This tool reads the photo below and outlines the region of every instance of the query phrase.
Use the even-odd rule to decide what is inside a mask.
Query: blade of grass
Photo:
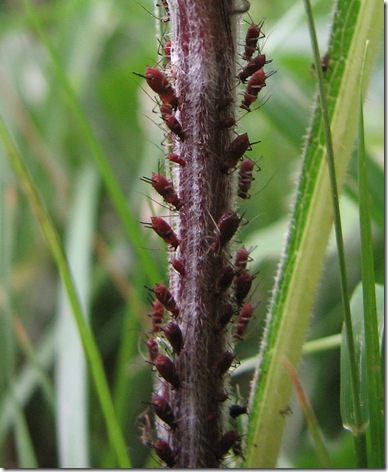
[[[20,407],[15,400],[14,408],[15,414],[15,437],[16,447],[18,459],[18,466],[23,469],[28,468],[39,468],[39,466],[34,449],[32,440],[29,432],[27,423],[23,411]]]
[[[115,451],[120,467],[131,467],[125,443],[117,420],[103,367],[102,360],[92,333],[86,324],[84,315],[79,301],[65,254],[57,232],[43,204],[35,186],[30,178],[24,163],[5,126],[3,119],[0,119],[0,135],[9,161],[25,192],[40,225],[67,291],[67,293],[87,357],[107,429],[111,446]]]
[[[363,111],[363,92],[360,86],[358,144],[357,150],[358,162],[359,199],[360,219],[361,253],[361,266],[363,293],[363,307],[366,354],[366,363],[370,424],[370,442],[373,446],[373,450],[369,454],[369,468],[384,468],[384,450],[385,446],[384,429],[384,397],[383,374],[379,345],[378,327],[375,286],[375,277],[373,253],[373,242],[371,224],[371,218],[368,187],[368,172],[366,162]]]
[[[322,117],[327,153],[327,159],[330,182],[334,221],[334,226],[336,238],[338,258],[340,272],[341,292],[349,355],[353,405],[356,423],[361,424],[360,385],[356,361],[354,340],[353,336],[352,321],[349,298],[348,281],[342,227],[337,179],[335,165],[335,160],[327,101],[326,92],[321,64],[321,57],[319,49],[312,8],[309,0],[304,0],[313,51],[315,66],[318,77],[319,100],[321,108]],[[358,466],[363,468],[367,466],[367,458],[366,437],[362,434],[355,436],[355,446],[358,460],[357,462]]]
[[[59,464],[60,468],[90,468],[88,446],[89,442],[87,388],[87,375],[85,358],[76,324],[71,315],[71,309],[65,288],[62,284],[60,288],[58,312],[57,355],[55,374],[56,378],[57,406],[57,433]],[[99,180],[95,169],[90,164],[79,172],[75,187],[66,245],[66,252],[80,302],[87,317],[86,322],[88,323],[90,300],[90,270],[95,224],[96,209],[98,200],[97,195]]]
[[[290,402],[291,384],[282,367],[281,359],[286,356],[296,367],[299,360],[320,276],[332,223],[332,209],[328,203],[331,193],[325,158],[325,146],[320,107],[315,104],[312,123],[304,153],[304,160],[286,241],[286,245],[279,268],[257,364],[255,376],[252,386],[245,467],[260,468],[275,468],[284,427],[284,420],[278,411]],[[339,187],[343,185],[357,127],[356,119],[358,88],[358,82],[354,79],[359,76],[365,42],[369,38],[371,46],[367,70],[370,75],[383,24],[381,7],[378,3],[364,0],[352,0],[348,2],[338,1],[336,5],[328,55],[332,60],[326,76],[329,109]]]
[[[324,443],[317,418],[305,391],[301,383],[298,375],[293,365],[284,357],[283,362],[290,376],[294,386],[297,399],[301,407],[314,443],[315,448],[319,462],[321,468],[330,468],[330,461],[327,449]]]
[[[143,239],[138,222],[128,210],[128,206],[124,195],[110,167],[102,147],[85,116],[80,103],[62,66],[58,56],[42,27],[38,16],[34,8],[31,4],[30,0],[23,0],[25,8],[30,17],[33,24],[49,54],[53,63],[59,84],[63,91],[70,107],[74,114],[86,143],[89,148],[109,194],[135,251],[139,259],[139,263],[150,280],[154,280],[155,275],[160,273],[160,270],[148,251],[143,250]]]
[[[354,434],[364,433],[371,421],[370,416],[370,408],[368,396],[369,385],[368,387],[369,368],[367,365],[367,353],[364,318],[363,288],[361,282],[355,289],[352,295],[351,304],[353,321],[354,337],[357,341],[356,346],[356,356],[360,379],[362,388],[360,392],[361,416],[361,423],[356,422],[352,405],[350,387],[350,376],[349,361],[347,353],[346,338],[343,333],[343,345],[341,351],[341,416],[345,428],[349,430]],[[377,311],[378,333],[378,350],[383,344],[384,320],[384,289],[380,286],[376,286],[377,298],[379,308]],[[371,451],[370,457],[377,453],[379,445],[370,443]],[[377,462],[381,458],[377,457],[372,460]],[[374,371],[374,375],[378,376]]]

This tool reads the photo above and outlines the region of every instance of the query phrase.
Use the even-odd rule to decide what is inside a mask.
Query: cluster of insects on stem
[[[186,388],[178,366],[180,360],[186,353],[185,327],[182,323],[182,307],[174,295],[174,289],[158,282],[149,291],[152,297],[149,315],[151,322],[151,331],[146,342],[148,359],[159,379],[158,386],[149,403],[153,418],[146,411],[139,419],[143,442],[151,446],[158,457],[169,467],[179,467],[174,440],[168,440],[175,434],[179,436],[181,417],[173,402],[176,393]],[[188,138],[188,131],[180,120],[181,99],[174,84],[175,77],[171,64],[171,55],[174,51],[174,41],[168,35],[167,25],[171,17],[168,0],[157,0],[161,14],[158,18],[166,31],[161,39],[162,64],[147,66],[144,74],[134,73],[144,79],[154,94],[162,123],[165,128],[167,147],[172,147],[166,154],[166,166],[176,173],[190,166],[186,156],[180,154],[174,143],[183,144]],[[223,264],[214,286],[214,292],[219,308],[216,318],[212,322],[213,333],[227,333],[231,343],[243,340],[250,320],[254,317],[255,305],[248,299],[255,276],[250,271],[251,251],[242,246],[230,258],[228,265]],[[264,66],[272,62],[263,54],[260,42],[265,36],[262,30],[264,21],[256,23],[250,18],[244,40],[243,49],[239,55],[241,63],[235,83],[242,85],[240,108],[249,113],[252,105],[258,98],[259,93],[266,85],[266,79],[275,72],[264,72]],[[220,175],[228,176],[237,173],[237,196],[243,200],[249,199],[255,171],[261,170],[255,161],[245,156],[255,143],[250,141],[247,133],[236,134],[228,144],[222,160],[218,165]],[[236,418],[248,411],[244,405],[229,405],[229,416],[233,428],[222,431],[217,414],[210,410],[206,413],[207,435],[212,455],[220,464],[232,449],[236,457],[243,457],[241,440],[243,436],[237,427]],[[180,233],[166,217],[152,216],[145,226],[151,229],[165,242],[169,249],[169,258],[173,271],[184,281],[188,276],[185,262],[181,257],[182,242]],[[213,220],[214,228],[212,240],[206,242],[209,251],[216,260],[228,253],[231,242],[235,241],[235,237],[243,218],[233,209],[228,209]],[[180,212],[188,210],[190,202],[185,200],[175,182],[159,170],[150,177],[143,177],[143,181],[150,184],[163,200],[172,214],[179,216]],[[223,379],[235,364],[235,355],[232,348],[219,352],[214,365],[214,375]],[[221,405],[229,399],[229,393],[225,390],[211,393],[213,405]],[[232,117],[219,119],[219,130],[229,130],[236,126],[236,120]],[[219,110],[225,109],[231,103],[219,103]]]

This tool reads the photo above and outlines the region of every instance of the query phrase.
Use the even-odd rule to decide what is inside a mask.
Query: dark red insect
[[[172,409],[170,404],[167,402],[163,396],[156,394],[151,398],[151,404],[156,415],[163,421],[173,429],[177,427],[175,420],[175,416]]]
[[[254,161],[248,158],[246,158],[241,162],[239,171],[238,190],[238,196],[244,199],[249,199],[250,195],[248,192],[252,184],[253,178]]]
[[[225,391],[223,392],[219,392],[219,393],[215,395],[214,400],[216,402],[222,403],[222,402],[226,401],[229,397],[227,392]]]
[[[179,246],[179,241],[175,233],[170,226],[163,218],[159,217],[151,217],[152,224],[147,226],[155,231],[166,243],[171,245],[175,249]]]
[[[221,329],[225,328],[228,323],[229,323],[234,313],[234,310],[232,305],[228,303],[225,303],[221,308],[217,318],[218,328]]]
[[[134,73],[136,75],[145,78],[147,83],[152,90],[159,95],[160,99],[162,100],[163,104],[170,105],[174,110],[178,108],[179,103],[175,93],[175,91],[168,79],[163,72],[158,69],[154,67],[147,67],[145,75]]]
[[[235,283],[235,294],[236,302],[241,305],[248,294],[251,288],[252,282],[255,277],[248,273],[250,272],[244,270],[240,272],[236,278]]]
[[[185,137],[185,133],[182,128],[180,123],[178,121],[173,115],[169,114],[162,114],[162,117],[167,126],[170,130],[172,132],[177,135],[180,139],[182,141],[184,141]]]
[[[154,338],[149,338],[146,343],[149,355],[149,358],[150,362],[154,362],[159,354],[159,346],[157,342]]]
[[[141,179],[147,182],[149,182],[158,193],[162,196],[166,203],[173,205],[178,211],[181,208],[182,204],[174,188],[172,180],[167,179],[164,175],[157,173],[153,173],[151,179],[145,178]]]
[[[260,70],[267,64],[272,62],[272,60],[267,60],[265,55],[263,54],[259,54],[251,60],[250,61],[243,69],[239,74],[239,79],[240,77],[241,82],[245,83],[247,79],[251,76],[256,72]]]
[[[164,312],[164,305],[158,300],[154,300],[152,303],[152,310],[149,315],[152,319],[152,330],[153,332],[157,332],[161,330],[160,328],[163,322]]]
[[[222,163],[221,170],[225,172],[235,167],[237,163],[243,156],[245,152],[251,148],[251,143],[249,142],[248,133],[243,134],[239,135],[230,143],[224,162]]]
[[[234,117],[231,116],[231,117],[226,118],[222,120],[221,120],[219,125],[220,129],[226,129],[236,125],[236,121]]]
[[[263,26],[264,20],[259,24],[253,23],[249,26],[246,34],[244,50],[243,59],[248,61],[251,60],[252,56],[257,49],[257,44],[259,39],[261,39],[265,37],[261,30],[262,26]]]
[[[166,337],[172,347],[174,352],[178,355],[179,355],[183,347],[184,342],[183,341],[183,337],[182,332],[178,325],[174,322],[169,322],[164,328],[163,330]]]
[[[236,404],[232,404],[234,405],[229,406],[229,412],[230,416],[234,419],[243,414],[247,414],[247,407],[245,406],[240,405]]]
[[[171,312],[173,317],[177,317],[179,313],[179,309],[177,308],[175,300],[170,291],[164,285],[160,284],[156,284],[154,288],[155,289],[149,289],[152,290],[157,298],[163,305],[167,310]]]
[[[170,153],[167,157],[170,161],[180,165],[183,167],[186,165],[186,160],[182,158],[178,155],[174,153]]]
[[[236,252],[236,254],[234,264],[237,270],[240,271],[246,268],[247,264],[251,259],[249,255],[250,254],[248,250],[244,247],[240,247]]]
[[[234,210],[229,210],[223,214],[220,218],[217,223],[217,228],[218,228],[216,240],[213,246],[214,252],[218,255],[223,247],[230,241],[236,232],[239,226],[241,219]]]
[[[275,73],[275,71],[272,71],[267,74],[265,73],[264,69],[260,69],[252,75],[247,84],[246,89],[244,94],[244,98],[240,106],[240,108],[250,111],[250,106],[253,102],[257,100],[258,93],[262,90],[262,88],[266,86],[266,79]]]
[[[181,261],[175,258],[175,259],[172,260],[172,265],[175,270],[183,277],[187,274],[186,273],[184,265]]]
[[[162,378],[166,380],[174,389],[179,389],[180,385],[179,377],[178,376],[173,362],[170,358],[165,355],[158,355],[153,364]]]
[[[216,294],[217,293],[218,294],[224,293],[230,286],[233,280],[235,273],[234,269],[229,266],[227,266],[223,268],[218,281]]]
[[[172,43],[171,39],[168,39],[165,44],[163,48],[164,54],[168,61],[170,60],[171,56]]]
[[[164,461],[169,468],[173,468],[175,464],[175,461],[174,456],[172,450],[166,441],[161,439],[157,439],[154,444],[153,447],[155,451],[155,452],[162,461]]]
[[[224,375],[229,369],[230,368],[235,357],[233,353],[229,351],[225,351],[222,355],[221,358],[218,363],[217,367],[217,371],[220,376]]]
[[[246,327],[253,316],[254,308],[251,303],[246,303],[241,309],[238,316],[235,333],[234,331],[233,336],[233,337],[237,339],[242,340]]]
[[[229,452],[229,451],[236,443],[239,440],[240,436],[239,432],[236,430],[229,430],[221,437],[217,445],[216,449],[216,453],[217,457],[221,458]]]

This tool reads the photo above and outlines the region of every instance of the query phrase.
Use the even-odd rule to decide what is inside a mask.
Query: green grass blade
[[[348,278],[346,264],[340,208],[338,188],[335,164],[335,158],[333,146],[327,102],[326,92],[317,38],[311,5],[309,0],[304,0],[307,16],[313,50],[315,65],[318,77],[319,100],[321,107],[322,118],[327,152],[328,174],[329,172],[333,212],[334,224],[340,273],[341,292],[347,340],[347,346],[349,350],[350,376],[354,413],[357,423],[361,424],[361,408],[359,404],[360,390],[360,381],[357,368],[352,323],[352,318],[350,308],[348,285]],[[356,438],[355,444],[358,460],[359,467],[366,467],[367,463],[366,459],[367,455],[365,438],[363,435]]]
[[[384,446],[385,442],[384,431],[384,393],[382,359],[380,353],[380,345],[378,331],[378,325],[376,301],[373,244],[369,198],[368,169],[367,171],[364,135],[363,104],[363,95],[362,90],[360,94],[359,115],[358,146],[358,167],[360,222],[361,246],[361,264],[363,295],[363,313],[365,337],[365,353],[367,378],[365,379],[368,390],[370,425],[370,443],[373,447],[369,454],[369,467],[376,468],[384,467]]]
[[[330,461],[327,449],[324,442],[317,418],[310,402],[301,383],[297,373],[293,365],[286,359],[284,359],[284,365],[288,372],[294,385],[296,396],[301,407],[309,429],[310,433],[312,437],[319,463],[321,468],[330,468]]]
[[[361,423],[358,423],[355,418],[351,399],[350,384],[350,374],[348,354],[346,345],[347,339],[343,335],[343,345],[341,349],[341,416],[345,428],[350,430],[355,435],[365,434],[365,431],[372,420],[370,414],[370,410],[374,408],[370,403],[368,396],[369,394],[369,368],[367,364],[367,347],[364,323],[364,313],[363,290],[362,284],[359,284],[354,291],[352,296],[351,303],[353,322],[354,337],[356,341],[356,353],[357,365],[361,382],[361,387],[359,402],[361,406]],[[378,333],[378,346],[379,352],[383,342],[384,322],[384,292],[382,287],[377,286],[376,289],[379,308],[377,311]],[[378,444],[371,443],[373,445],[369,455],[369,461],[379,462],[381,464],[382,456],[377,456]],[[378,420],[384,424],[381,419],[381,409],[378,413]],[[377,378],[379,376],[374,373]],[[377,436],[377,439],[382,439]]]
[[[6,128],[3,120],[0,120],[0,134],[8,159],[26,194],[30,204],[34,211],[67,291],[68,296],[88,360],[92,376],[105,420],[111,446],[115,451],[120,467],[130,467],[126,446],[118,424],[102,363],[101,357],[92,333],[86,324],[84,315],[77,294],[65,254],[57,232],[45,208],[42,203],[36,188],[31,179],[20,155],[13,143]]]
[[[86,362],[76,324],[71,315],[71,307],[68,300],[65,287],[61,286],[59,295],[56,375],[57,407],[57,433],[59,464],[61,468],[90,468],[88,446],[89,442],[87,377]],[[66,251],[74,282],[78,290],[78,296],[84,312],[88,316],[90,304],[89,296],[90,290],[90,261],[93,250],[93,244],[97,203],[98,177],[95,169],[89,165],[80,171],[74,192],[74,201],[72,207],[66,246]]]
[[[27,423],[23,412],[19,405],[14,404],[15,418],[15,440],[18,459],[18,463],[19,467],[23,469],[28,468],[39,468],[38,462],[35,453],[31,437],[29,432]]]
[[[268,468],[276,466],[285,420],[278,412],[289,404],[291,385],[282,366],[281,359],[286,356],[293,365],[298,365],[320,276],[332,223],[332,210],[329,204],[331,192],[326,160],[324,133],[319,105],[315,105],[313,120],[304,154],[304,160],[285,249],[279,269],[260,353],[250,401],[250,415],[245,466],[255,468]],[[366,70],[370,73],[382,30],[382,8],[380,3],[363,0],[353,0],[348,2],[337,1],[329,50],[331,68],[326,74],[328,102],[338,183],[340,189],[345,178],[357,127],[358,82],[354,77],[359,77],[365,41],[370,39],[370,53]]]

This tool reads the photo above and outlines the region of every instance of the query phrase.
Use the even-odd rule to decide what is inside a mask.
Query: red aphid
[[[159,217],[151,217],[151,224],[149,227],[153,229],[166,243],[171,245],[175,249],[179,246],[179,241],[175,233],[170,226],[163,218]]]
[[[174,322],[169,322],[164,328],[163,330],[165,335],[167,339],[171,345],[175,354],[179,355],[183,347],[183,337],[182,332],[178,325]]]
[[[221,120],[219,125],[220,129],[226,129],[236,125],[236,121],[234,117],[231,116],[231,117],[226,118],[222,120]]]
[[[180,123],[178,121],[173,115],[169,114],[162,114],[162,117],[167,126],[170,130],[172,132],[177,135],[180,139],[182,141],[184,141],[185,137],[185,133],[182,128]]]
[[[270,73],[266,74],[264,70],[260,69],[252,75],[246,86],[246,90],[244,94],[244,98],[240,107],[250,112],[250,106],[257,98],[258,94],[266,84],[266,79],[275,73],[275,71],[271,71]]]
[[[158,94],[163,103],[171,106],[174,110],[178,108],[178,100],[176,96],[175,91],[168,79],[163,72],[158,69],[154,67],[146,67],[146,73],[144,76],[136,73],[136,75],[146,78],[147,83],[154,92]]]
[[[171,56],[172,43],[171,39],[168,39],[165,44],[163,48],[165,56],[169,62]]]
[[[162,461],[164,461],[169,468],[173,468],[175,464],[175,461],[174,456],[172,450],[166,441],[161,439],[157,439],[154,444],[153,447],[155,451],[155,452]]]
[[[163,322],[164,312],[164,305],[158,300],[154,300],[152,303],[152,310],[149,315],[152,319],[152,330],[153,332],[157,332],[161,330],[161,326]]]
[[[149,338],[146,343],[149,355],[149,358],[150,362],[154,362],[159,354],[159,346],[157,342],[154,338]]]
[[[173,205],[178,211],[181,208],[182,204],[174,188],[172,180],[167,179],[164,175],[157,173],[152,173],[151,183],[154,189],[162,196],[166,203]]]
[[[186,165],[186,160],[182,158],[177,154],[173,153],[170,153],[167,157],[170,161],[180,165],[183,167]]]
[[[239,74],[239,77],[242,82],[245,83],[245,81],[257,71],[263,69],[264,65],[272,62],[272,60],[267,60],[265,55],[263,54],[259,54],[251,60],[250,61],[243,69]]]
[[[218,314],[217,323],[218,321],[218,328],[221,329],[225,328],[228,323],[229,323],[234,313],[234,310],[232,305],[228,303],[225,303],[221,308]]]
[[[218,255],[223,247],[229,242],[236,232],[241,220],[235,211],[229,210],[223,214],[217,222],[217,226],[218,230],[216,240],[213,246],[214,252]]]
[[[156,284],[153,290],[152,290],[157,298],[163,305],[166,309],[172,313],[173,317],[177,317],[179,313],[179,309],[177,308],[175,300],[170,291],[164,285],[160,284]]]
[[[217,292],[215,293],[219,294],[224,293],[230,286],[233,280],[235,273],[234,269],[229,266],[227,266],[223,268],[218,281],[217,288]]]
[[[153,364],[162,378],[166,380],[174,389],[179,389],[180,385],[179,377],[178,376],[173,362],[170,358],[165,355],[158,355]]]
[[[221,170],[225,172],[235,167],[237,163],[243,156],[245,152],[249,149],[251,145],[249,141],[248,134],[244,132],[244,134],[239,135],[230,143],[224,162],[222,163]]]
[[[224,375],[229,369],[230,368],[235,357],[233,353],[229,351],[225,351],[222,355],[221,358],[218,363],[217,367],[217,371],[220,376]]]
[[[175,258],[172,261],[172,265],[175,270],[183,277],[187,274],[186,273],[184,265],[181,261]]]
[[[254,161],[248,158],[246,158],[241,162],[239,171],[238,190],[238,196],[244,199],[249,199],[250,197],[248,192],[252,184],[253,178]]]
[[[249,26],[246,34],[244,50],[243,59],[248,61],[251,60],[252,56],[257,49],[258,40],[263,38],[266,36],[261,32],[261,28],[264,22],[264,20],[259,24],[253,23]]]
[[[222,391],[215,395],[214,400],[216,402],[222,403],[222,402],[226,401],[229,397],[227,392],[226,391]]]
[[[246,268],[248,262],[250,261],[249,252],[245,247],[242,247],[238,249],[237,248],[234,264],[237,270],[240,271]]]
[[[171,406],[163,396],[156,394],[151,398],[151,404],[156,415],[163,421],[173,429],[177,427],[174,414]]]
[[[229,451],[236,443],[239,440],[240,436],[239,432],[236,430],[229,430],[221,437],[217,445],[216,450],[217,457],[221,458],[222,457],[228,453]]]
[[[235,338],[241,340],[243,339],[243,335],[245,331],[246,327],[253,316],[254,308],[251,303],[247,303],[245,304],[244,304],[239,313],[236,325],[236,329],[232,336]]]
[[[251,288],[252,282],[255,277],[250,274],[246,271],[242,271],[237,275],[235,282],[235,292],[236,302],[241,305],[248,294]]]

